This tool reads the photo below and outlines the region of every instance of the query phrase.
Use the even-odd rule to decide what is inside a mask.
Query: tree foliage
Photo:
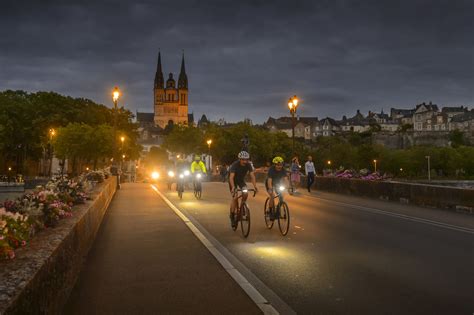
[[[50,139],[48,133],[50,128],[59,129],[71,123],[86,124],[93,128],[97,129],[97,135],[105,132],[104,125],[113,126],[114,111],[110,108],[87,99],[64,96],[53,92],[45,92],[29,93],[22,91],[7,91],[0,92],[0,154],[3,158],[0,162],[4,169],[9,162],[17,165],[17,170],[21,171],[26,160],[36,161],[42,157],[48,146]],[[138,136],[137,125],[132,122],[133,115],[130,111],[120,108],[117,112],[117,134],[126,136],[128,140],[127,148],[130,152],[130,156],[138,157],[140,148],[136,143]],[[102,155],[105,151],[110,153],[103,139],[98,139],[102,146],[96,150],[89,150],[90,159],[94,159],[94,155]],[[89,142],[90,147],[98,147]],[[85,142],[91,139],[80,138]],[[71,147],[76,144],[71,142]]]

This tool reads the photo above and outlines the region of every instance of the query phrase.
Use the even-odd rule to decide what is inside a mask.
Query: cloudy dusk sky
[[[358,110],[389,111],[390,107],[410,108],[419,103],[431,101],[441,106],[474,105],[474,1],[403,0],[399,1],[186,1],[8,1],[2,1],[0,9],[0,90],[19,89],[32,92],[41,90],[52,91],[75,97],[85,97],[111,107],[111,90],[117,84],[123,91],[122,104],[133,111],[153,112],[153,86],[158,50],[161,49],[164,75],[172,71],[177,79],[182,53],[184,49],[190,91],[189,96],[190,109],[198,118],[204,113],[212,119],[224,118],[228,121],[236,121],[248,117],[258,124],[270,116],[288,115],[286,105],[289,97],[295,94],[302,99],[299,115],[339,118],[343,115],[351,116]]]

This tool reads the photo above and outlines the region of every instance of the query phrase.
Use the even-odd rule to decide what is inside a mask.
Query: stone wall
[[[0,314],[59,314],[67,300],[79,274],[83,262],[92,245],[105,213],[114,195],[116,188],[116,178],[112,177],[96,187],[92,193],[92,200],[83,205],[75,207],[74,217],[62,220],[57,227],[44,230],[34,237],[29,245],[16,251],[16,259],[0,262]]]
[[[332,192],[394,201],[424,206],[457,210],[463,210],[469,212],[473,212],[474,206],[474,190],[454,187],[445,187],[432,185],[408,183],[396,182],[371,181],[356,179],[347,179],[328,177],[316,177],[315,183],[316,189]]]

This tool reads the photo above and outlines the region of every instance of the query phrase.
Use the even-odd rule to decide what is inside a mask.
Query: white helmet
[[[241,159],[249,159],[250,157],[249,153],[245,151],[241,151],[238,155],[238,158]]]

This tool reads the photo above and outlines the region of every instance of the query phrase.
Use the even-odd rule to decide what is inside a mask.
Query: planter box
[[[0,314],[59,314],[67,300],[79,274],[83,261],[92,245],[105,213],[114,195],[116,187],[115,177],[107,180],[96,188],[92,193],[92,200],[83,205],[76,206],[73,217],[61,220],[57,227],[44,230],[37,234],[26,247],[16,250],[16,259],[0,261]]]

